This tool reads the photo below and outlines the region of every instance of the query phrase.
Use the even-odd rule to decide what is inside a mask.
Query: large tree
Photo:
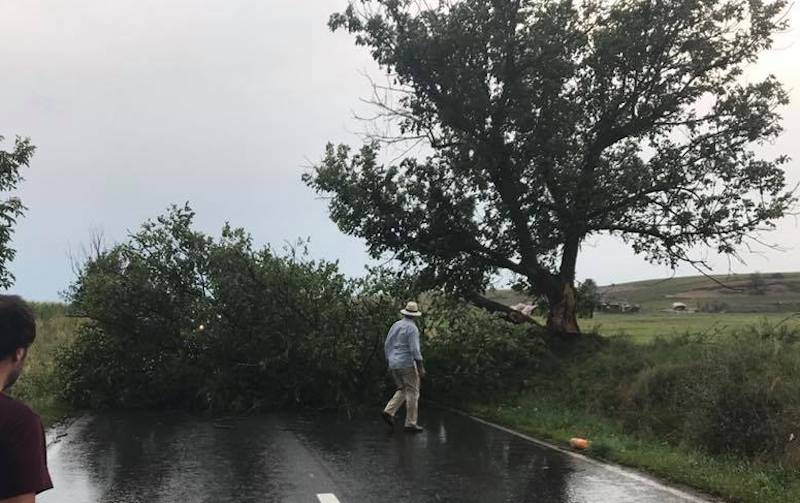
[[[575,312],[575,269],[581,244],[592,235],[616,234],[647,259],[674,267],[684,261],[702,265],[691,253],[700,245],[724,254],[734,254],[744,240],[782,216],[794,200],[786,187],[782,166],[787,158],[763,159],[753,150],[781,133],[777,109],[789,100],[775,77],[748,83],[742,71],[772,44],[772,35],[783,27],[784,0],[768,3],[758,0],[632,0],[575,2],[567,0],[464,0],[458,1],[358,0],[330,18],[330,28],[350,31],[389,75],[388,100],[377,101],[382,113],[397,119],[396,139],[423,140],[428,147],[423,158],[407,156],[398,162],[382,162],[380,138],[372,137],[355,154],[349,147],[328,145],[324,158],[304,179],[315,190],[330,196],[330,215],[343,231],[365,239],[374,257],[392,253],[405,269],[418,270],[430,286],[443,287],[490,309],[504,309],[482,296],[492,277],[502,270],[510,271],[531,294],[549,301],[548,327],[558,333],[579,333]]]
[[[19,198],[12,196],[0,200],[0,288],[5,289],[14,284],[14,275],[8,270],[7,265],[14,257],[16,253],[10,244],[16,220],[22,215],[25,208]],[[6,151],[0,148],[0,192],[6,193],[15,189],[22,179],[20,172],[21,167],[27,167],[35,149],[28,138],[17,137],[11,150]],[[0,135],[0,145],[5,139]]]

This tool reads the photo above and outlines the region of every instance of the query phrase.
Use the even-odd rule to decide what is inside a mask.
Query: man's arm
[[[384,344],[384,354],[385,358],[388,362],[392,348],[391,349],[391,344],[395,344],[394,343],[395,336],[398,330],[396,324],[393,324],[390,328],[385,339]]]
[[[0,500],[0,503],[35,503],[36,497],[34,493],[25,494],[16,496],[11,498]]]
[[[414,326],[412,331],[410,344],[412,352],[415,362],[420,378],[424,378],[426,374],[426,371],[424,367],[423,358],[421,354],[420,341],[420,333],[418,327]]]

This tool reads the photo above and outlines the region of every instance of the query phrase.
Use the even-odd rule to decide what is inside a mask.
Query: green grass
[[[594,318],[580,319],[579,324],[584,332],[596,332],[607,337],[625,335],[639,343],[652,342],[656,337],[667,338],[689,333],[713,337],[726,334],[733,330],[737,330],[753,327],[757,329],[765,325],[774,326],[779,324],[795,329],[800,329],[800,314],[784,313],[657,313],[616,314],[604,313],[596,313]]]
[[[559,403],[551,403],[538,398],[528,396],[500,406],[473,406],[470,411],[479,416],[533,436],[567,447],[569,439],[576,436],[589,439],[591,443],[588,455],[644,470],[668,481],[694,487],[733,502],[750,503],[787,503],[800,501],[800,474],[783,468],[776,464],[766,464],[712,456],[686,446],[673,446],[656,438],[632,435],[619,423],[609,419],[591,415]]]
[[[23,374],[15,385],[9,392],[29,405],[41,416],[46,427],[68,416],[70,408],[58,397],[58,390],[54,388],[54,358],[58,347],[69,341],[74,335],[82,319],[67,316],[66,305],[57,303],[31,303],[37,317],[37,337],[29,352]]]

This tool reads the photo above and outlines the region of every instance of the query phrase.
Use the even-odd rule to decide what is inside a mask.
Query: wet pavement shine
[[[706,501],[688,493],[660,485],[650,479],[549,448],[459,414],[427,407],[421,414],[426,431],[415,435],[398,430],[390,432],[377,413],[372,417],[309,416],[284,414],[215,418],[175,413],[147,413],[85,417],[76,421],[48,447],[50,470],[56,488],[39,496],[42,503],[290,502],[307,503],[413,502],[660,503],[681,503]]]

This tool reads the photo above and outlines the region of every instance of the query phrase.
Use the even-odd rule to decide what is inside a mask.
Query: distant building
[[[612,301],[608,302],[603,302],[598,305],[598,310],[602,312],[615,313],[635,313],[640,311],[640,306],[635,304],[631,304],[625,301]]]

